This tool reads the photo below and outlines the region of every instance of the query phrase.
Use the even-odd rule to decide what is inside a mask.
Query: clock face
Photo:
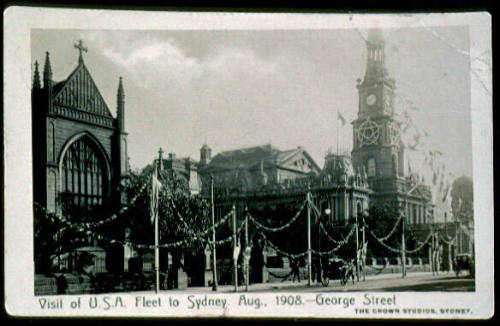
[[[371,105],[375,104],[376,100],[376,96],[375,94],[371,94],[366,97],[366,102],[369,106],[373,106]]]

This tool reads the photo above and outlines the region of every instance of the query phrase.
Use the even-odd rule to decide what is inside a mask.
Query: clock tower
[[[401,124],[396,118],[394,113],[395,80],[389,76],[385,64],[385,42],[379,30],[371,30],[366,41],[367,56],[365,77],[359,81],[357,86],[359,98],[359,103],[357,119],[353,121],[353,144],[352,159],[354,167],[366,170],[370,187],[379,194],[390,194],[402,189],[404,182],[404,146],[401,140]]]

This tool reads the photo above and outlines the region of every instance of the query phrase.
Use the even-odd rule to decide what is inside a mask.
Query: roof
[[[213,157],[208,166],[210,167],[228,169],[247,169],[260,168],[262,163],[266,166],[273,165],[281,165],[285,163],[290,159],[298,154],[303,153],[316,169],[321,170],[307,152],[301,147],[294,149],[282,151],[269,144],[265,145],[257,146],[221,152]]]
[[[112,118],[112,115],[109,108],[101,94],[90,73],[83,62],[78,65],[66,79],[58,82],[53,85],[53,96],[55,104],[59,104],[77,109],[84,110],[90,113]],[[81,107],[75,107],[75,102],[86,103]],[[81,97],[77,100],[75,96],[79,96]]]

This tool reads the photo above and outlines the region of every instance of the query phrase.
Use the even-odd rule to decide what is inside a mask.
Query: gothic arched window
[[[65,215],[71,215],[72,218],[87,219],[93,207],[103,204],[103,200],[106,196],[107,177],[104,159],[100,151],[95,144],[90,138],[84,136],[72,143],[66,151],[62,161],[61,178],[61,196],[62,208]]]

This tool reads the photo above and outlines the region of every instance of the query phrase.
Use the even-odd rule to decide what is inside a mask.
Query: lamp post
[[[359,277],[360,273],[359,268],[359,234],[358,218],[358,214],[356,214],[355,219],[355,226],[356,230],[355,234],[356,246],[356,269],[356,277],[358,283],[359,281]]]
[[[367,280],[366,279],[366,245],[365,240],[366,242],[365,235],[365,217],[363,213],[362,215],[362,257],[363,277],[363,281]]]
[[[320,271],[320,280],[318,281],[322,281],[323,271],[322,258],[320,255],[319,259],[320,267],[319,265]],[[329,216],[331,214],[331,210],[329,207],[325,209],[324,214],[325,216]],[[321,232],[319,235],[319,249],[321,252]],[[320,221],[319,220],[318,226],[321,227],[320,223],[322,222]]]
[[[245,291],[248,292],[249,282],[249,266],[250,252],[250,248],[248,240],[248,207],[246,207],[245,214],[245,245],[246,247],[244,253],[244,257],[245,277]]]
[[[232,206],[233,238],[233,256],[234,284],[234,291],[238,293],[238,270],[237,263],[239,252],[239,248],[237,244],[236,225],[236,210],[234,202]]]
[[[307,243],[308,267],[308,286],[311,286],[312,280],[312,266],[311,247],[311,213],[311,205],[310,200],[311,202],[310,189],[307,194]]]

